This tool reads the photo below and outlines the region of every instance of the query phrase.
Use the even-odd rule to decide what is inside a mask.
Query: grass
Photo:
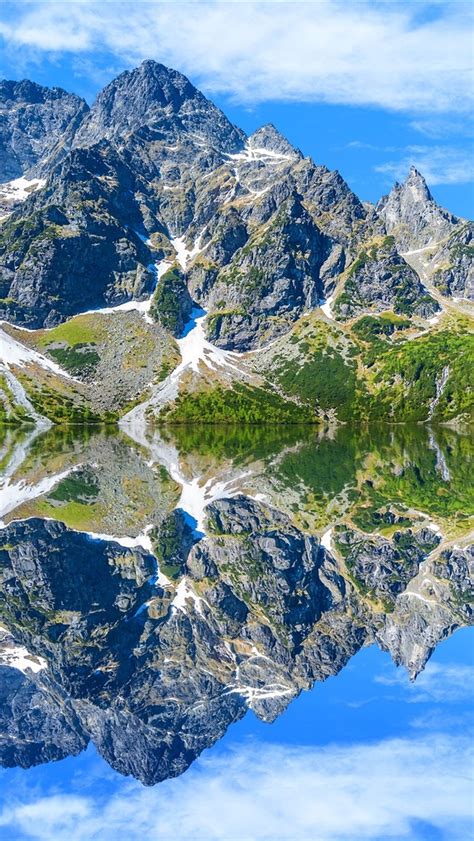
[[[474,408],[473,382],[474,338],[472,334],[444,330],[430,333],[389,349],[381,357],[376,365],[376,373],[374,379],[375,393],[371,396],[367,409],[367,417],[371,419],[390,417],[399,422],[427,420],[432,402],[436,394],[436,385],[445,367],[449,367],[449,377],[433,414],[433,421],[445,421],[464,415],[472,417]]]
[[[90,501],[96,499],[99,491],[99,486],[96,479],[92,473],[86,469],[76,472],[62,480],[53,491],[49,493],[48,498],[63,503],[74,501],[86,502],[90,505]]]
[[[51,344],[63,342],[71,347],[79,345],[100,343],[106,336],[105,324],[100,316],[94,313],[76,316],[50,330],[36,332],[38,344],[41,348],[46,348]]]
[[[63,386],[56,388],[52,382],[48,384],[31,379],[26,375],[22,373],[18,377],[36,411],[43,416],[58,424],[75,425],[101,424],[116,423],[117,417],[115,413],[108,411],[101,413],[96,412],[78,396],[66,391]]]
[[[51,504],[47,499],[38,499],[32,504],[33,516],[45,518],[51,518],[64,523],[68,527],[80,531],[95,531],[100,530],[100,525],[106,512],[104,506],[99,503],[88,504],[77,501],[70,501],[60,506]],[[27,516],[27,512],[24,508],[21,516]]]

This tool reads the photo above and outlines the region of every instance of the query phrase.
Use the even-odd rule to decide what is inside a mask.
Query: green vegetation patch
[[[325,351],[314,350],[302,361],[286,361],[276,372],[276,380],[287,394],[294,395],[311,405],[314,409],[326,411],[332,409],[336,409],[340,420],[350,419],[355,398],[356,388],[356,376],[354,366],[346,363],[340,354],[330,347]]]
[[[53,357],[56,362],[67,371],[73,375],[83,375],[92,374],[96,369],[100,361],[100,357],[93,345],[89,345],[84,343],[79,343],[70,347],[58,348],[50,348],[49,345],[46,349],[49,356]]]
[[[256,424],[313,423],[317,421],[314,412],[308,407],[299,405],[265,389],[239,384],[230,389],[219,387],[206,391],[180,395],[172,406],[164,408],[159,417],[159,424],[214,423],[235,424],[233,423]]]
[[[52,386],[33,381],[23,374],[19,374],[18,377],[27,392],[28,396],[36,411],[43,416],[58,424],[84,425],[93,424],[116,423],[117,415],[109,410],[99,414],[84,402],[76,402],[73,397],[63,391],[57,390]]]
[[[96,499],[99,493],[99,485],[96,477],[93,471],[89,468],[84,468],[73,473],[61,481],[48,495],[48,499],[56,501],[60,503],[66,503],[72,501],[78,501],[88,503]]]
[[[378,361],[374,384],[376,390],[366,407],[369,419],[384,419],[392,418],[398,421],[427,421],[432,407],[432,421],[446,421],[461,415],[472,417],[474,410],[473,382],[474,360],[474,335],[448,330],[433,332],[389,349]],[[436,403],[437,388],[445,370],[447,379]]]
[[[151,315],[153,319],[161,323],[161,325],[175,335],[181,331],[183,324],[182,303],[184,296],[187,296],[187,288],[185,283],[181,276],[179,269],[173,267],[166,272],[160,280],[154,294],[150,310]]]
[[[392,336],[395,331],[409,329],[412,325],[409,320],[393,313],[388,312],[375,316],[368,315],[360,318],[353,327],[353,331],[358,337],[367,342],[372,342],[381,336],[386,337]]]

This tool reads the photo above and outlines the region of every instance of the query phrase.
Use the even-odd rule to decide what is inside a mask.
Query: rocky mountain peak
[[[413,166],[411,166],[407,177],[403,185],[401,185],[401,190],[414,202],[422,203],[434,201],[432,196],[429,190],[425,179],[421,173]]]
[[[30,172],[34,175],[59,141],[67,148],[71,127],[76,125],[88,111],[88,106],[83,99],[58,87],[48,88],[27,80],[18,81],[0,80],[0,182],[7,182]]]
[[[383,197],[377,205],[377,211],[384,220],[387,232],[394,235],[400,248],[407,250],[424,246],[441,240],[449,235],[460,220],[437,204],[430,192],[423,176],[415,167],[411,165],[407,178],[402,184],[396,183],[389,194]]]
[[[78,96],[69,93],[58,87],[48,88],[26,79],[20,81],[6,80],[0,80],[0,103],[10,102],[13,107],[21,103],[38,104],[42,104],[48,101],[57,100],[69,100],[82,101]]]
[[[248,146],[252,149],[264,149],[283,156],[294,157],[302,157],[302,153],[291,144],[278,130],[271,122],[263,126],[248,137]]]
[[[201,141],[227,152],[239,151],[243,146],[245,135],[231,123],[222,112],[191,84],[186,76],[155,61],[146,60],[135,69],[123,72],[100,92],[87,118],[76,136],[75,145],[90,145],[104,139],[113,140],[126,135],[144,126],[157,125],[166,132],[179,129],[195,136]]]

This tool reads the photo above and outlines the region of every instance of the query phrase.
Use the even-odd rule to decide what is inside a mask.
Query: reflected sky
[[[402,669],[396,669],[388,655],[373,647],[361,651],[336,678],[331,678],[301,696],[271,725],[262,724],[252,713],[230,728],[222,740],[200,757],[185,775],[150,789],[114,773],[91,747],[78,757],[24,771],[0,771],[3,807],[0,817],[0,839],[36,840],[107,841],[118,836],[134,838],[264,841],[283,839],[332,841],[358,838],[382,840],[395,838],[454,841],[471,836],[470,781],[473,772],[472,741],[474,718],[470,692],[474,667],[471,630],[462,630],[440,645],[418,682],[411,685]]]

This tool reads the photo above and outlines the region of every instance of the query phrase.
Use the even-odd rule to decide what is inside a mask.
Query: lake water
[[[310,427],[195,427],[143,432],[84,429],[0,429],[0,717],[1,839],[93,839],[132,838],[237,840],[398,838],[457,839],[471,836],[469,788],[472,780],[472,604],[474,568],[471,437],[447,428],[401,427],[317,429]]]

